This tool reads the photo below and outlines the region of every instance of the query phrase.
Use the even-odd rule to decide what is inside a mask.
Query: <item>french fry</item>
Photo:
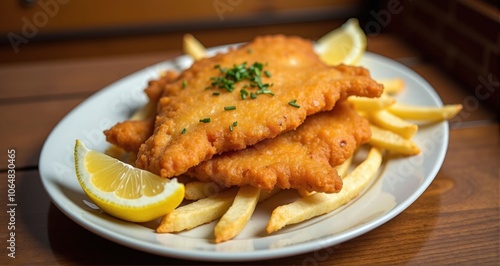
[[[335,167],[335,169],[338,173],[341,178],[343,178],[346,176],[351,165],[352,164],[353,156],[348,157],[343,163]]]
[[[163,217],[156,231],[159,233],[163,233],[178,232],[191,229],[203,224],[208,223],[221,217],[230,207],[237,192],[237,188],[231,188],[214,196],[198,200],[198,201],[179,207]]]
[[[391,131],[383,129],[373,125],[370,125],[372,135],[369,143],[374,146],[398,153],[404,155],[415,155],[420,153],[420,149],[411,139],[406,139],[395,133]]]
[[[187,180],[184,182],[185,186],[185,200],[197,200],[209,197],[214,195],[226,189],[226,188],[218,185],[214,182],[208,182]],[[282,190],[277,187],[270,191],[266,191],[262,190],[260,191],[259,202],[263,201],[273,196]]]
[[[185,184],[196,181],[198,180],[194,178],[186,175],[180,175],[176,177],[178,181],[179,182]]]
[[[348,158],[343,163],[335,167],[335,169],[340,177],[343,178],[346,176],[351,165],[353,156],[352,156]],[[302,189],[297,189],[298,194],[302,197],[305,197],[311,195],[315,193],[314,191],[309,191]]]
[[[128,152],[121,148],[115,145],[111,145],[106,149],[105,154],[106,154],[123,162],[133,165],[135,164],[136,157],[136,153]]]
[[[348,101],[353,104],[354,108],[358,111],[364,112],[368,112],[368,113],[384,109],[390,106],[395,103],[395,99],[392,98],[387,96],[382,95],[381,97],[377,98],[371,98],[363,97],[351,96],[347,98]]]
[[[418,125],[414,124],[402,119],[386,110],[381,110],[374,112],[369,115],[370,120],[376,125],[380,127],[391,131],[407,139],[411,139],[418,131]]]
[[[423,120],[433,122],[441,121],[450,119],[457,115],[461,111],[463,107],[461,104],[456,104],[446,105],[442,107],[432,107],[409,105],[398,103],[393,104],[395,105],[390,106],[387,110],[392,113],[404,119],[415,120]]]
[[[220,187],[220,186],[213,182],[192,181],[194,182],[189,182],[185,184],[185,199],[188,200],[197,200],[209,197],[217,194],[223,190],[224,188]]]
[[[393,78],[391,79],[378,79],[377,82],[380,83],[384,86],[384,93],[387,94],[395,94],[401,92],[404,88],[405,84],[403,79],[399,78]]]
[[[150,117],[154,115],[156,111],[156,104],[152,102],[148,102],[147,104],[137,110],[130,118],[130,120],[142,120],[148,117]]]
[[[274,189],[270,191],[266,191],[262,190],[261,189],[259,199],[258,201],[259,203],[268,199],[275,195],[281,191],[281,189],[277,187],[274,188]]]
[[[254,212],[256,206],[260,196],[260,189],[249,186],[244,186],[239,188],[239,190],[231,206],[218,222],[214,228],[215,242],[220,243],[231,239],[237,235],[245,226]]]
[[[297,193],[298,193],[300,197],[306,197],[311,195],[317,192],[313,191],[309,191],[304,189],[299,188],[298,190],[297,188]]]
[[[355,168],[344,180],[344,184],[341,191],[333,194],[321,193],[316,193],[307,197],[301,198],[296,201],[289,204],[277,207],[273,212],[266,228],[267,233],[274,232],[288,225],[298,223],[312,218],[317,216],[331,212],[348,202],[360,194],[363,189],[368,185],[370,181],[375,175],[380,167],[382,160],[382,152],[377,148],[371,148],[366,159]]]
[[[201,59],[205,57],[206,55],[206,50],[205,48],[193,35],[189,34],[185,34],[183,38],[183,49],[185,53],[189,55],[196,61]]]

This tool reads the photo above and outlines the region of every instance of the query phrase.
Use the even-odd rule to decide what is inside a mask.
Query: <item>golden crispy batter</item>
[[[153,80],[149,81],[148,86],[145,90],[144,90],[147,95],[151,103],[157,103],[163,92],[163,89],[166,84],[174,81],[178,79],[179,75],[179,73],[174,71],[167,71],[163,73],[162,73],[161,77],[157,80]]]
[[[111,128],[105,131],[104,132],[107,141],[121,148],[126,151],[131,152],[137,153],[140,147],[152,134],[154,130],[154,117],[150,117],[150,118],[142,120],[129,120],[122,122],[118,123]]]
[[[118,123],[111,128],[104,131],[107,141],[129,152],[137,153],[141,145],[153,134],[154,128],[154,115],[152,112],[151,116],[141,120],[129,120]],[[169,71],[165,71],[158,80],[152,80],[148,82],[148,86],[144,91],[149,99],[147,107],[155,110],[158,101],[162,94],[164,86],[168,83],[176,80],[179,75],[177,72]]]
[[[368,71],[362,68],[345,66],[330,67],[322,63],[314,51],[311,42],[295,37],[287,37],[280,35],[259,37],[252,42],[232,51],[195,62],[192,67],[183,72],[175,82],[166,84],[163,94],[159,101],[154,133],[140,148],[136,164],[139,167],[168,178],[182,174],[190,168],[223,152],[242,149],[265,139],[272,138],[285,131],[292,130],[302,124],[307,116],[318,112],[332,109],[337,101],[351,95],[377,97],[382,93],[383,87],[370,78]],[[230,68],[245,62],[250,65],[256,62],[262,63],[272,76],[261,75],[262,84],[273,84],[270,88],[275,95],[263,94],[254,99],[242,99],[239,92],[247,82],[237,82],[234,92],[228,92],[221,89],[207,89],[213,78],[222,76],[220,68]],[[225,106],[236,106],[235,110],[224,110]],[[293,100],[300,108],[294,107],[288,103]],[[220,96],[213,96],[212,91],[220,91]],[[238,125],[229,130],[235,121]],[[255,93],[255,88],[246,89]]]
[[[284,133],[273,139],[265,140],[243,150],[225,153],[217,156],[190,169],[186,174],[197,178],[203,181],[213,181],[224,186],[238,186],[249,185],[267,190],[271,190],[276,186],[283,189],[294,188],[300,188],[308,191],[329,192],[327,193],[338,192],[342,186],[342,181],[333,167],[340,164],[352,155],[355,149],[370,139],[369,123],[364,118],[360,117],[346,101],[340,103],[331,111],[319,113],[308,117],[305,122],[294,131]]]

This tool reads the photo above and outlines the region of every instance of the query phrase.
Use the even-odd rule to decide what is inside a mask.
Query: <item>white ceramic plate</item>
[[[398,157],[385,161],[380,173],[367,189],[358,198],[336,211],[296,225],[290,226],[270,235],[265,232],[267,221],[273,208],[289,201],[287,193],[281,194],[260,204],[249,223],[241,233],[233,240],[220,244],[212,243],[214,223],[201,226],[192,230],[177,234],[155,234],[154,229],[158,221],[142,224],[128,223],[109,216],[95,208],[89,201],[79,185],[75,176],[73,160],[73,150],[75,139],[80,139],[91,149],[104,151],[108,146],[101,132],[117,122],[127,119],[134,111],[147,101],[143,91],[148,80],[156,78],[161,70],[170,69],[180,70],[189,66],[193,62],[186,55],[146,68],[122,79],[94,94],[69,113],[53,130],[46,141],[40,157],[39,168],[43,184],[53,202],[60,210],[77,223],[98,235],[128,247],[159,255],[192,260],[219,261],[244,261],[276,258],[300,254],[326,248],[326,252],[331,252],[330,246],[346,241],[369,231],[383,224],[404,210],[420,196],[432,181],[439,170],[446,154],[448,142],[448,123],[444,122],[421,126],[414,140],[422,149],[421,155],[410,157]],[[422,105],[441,106],[442,102],[431,86],[422,78],[406,67],[392,60],[370,53],[366,53],[360,64],[368,68],[374,78],[403,78],[406,83],[406,90],[397,97],[400,102]],[[211,53],[228,47],[212,48]]]

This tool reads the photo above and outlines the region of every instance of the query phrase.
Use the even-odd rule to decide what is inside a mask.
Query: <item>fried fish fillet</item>
[[[265,139],[272,138],[283,132],[295,129],[310,115],[323,111],[331,110],[339,99],[343,99],[350,95],[377,97],[382,93],[383,87],[372,79],[366,69],[359,67],[342,66],[331,67],[322,63],[314,51],[312,42],[296,37],[288,37],[278,35],[258,37],[250,43],[225,53],[197,61],[188,69],[182,72],[176,81],[166,84],[162,96],[159,100],[153,135],[140,147],[137,158],[136,166],[168,178],[183,174],[190,168],[223,152],[243,149]],[[209,86],[222,77],[226,70],[246,65],[251,66],[257,64],[264,66],[258,79],[258,89],[248,82],[234,82],[232,91]],[[243,91],[257,97],[249,97],[243,100]]]
[[[104,131],[104,133],[108,142],[117,146],[129,152],[137,153],[141,145],[153,134],[156,109],[157,103],[163,92],[163,89],[166,84],[174,81],[178,78],[179,74],[173,71],[165,71],[158,80],[152,80],[148,82],[148,86],[144,91],[148,97],[149,101],[145,107],[147,114],[144,114],[144,118],[137,120],[129,120],[118,123],[111,128]],[[153,113],[149,111],[153,109]]]
[[[203,181],[213,181],[223,186],[238,186],[249,185],[267,190],[277,187],[284,189],[293,188],[300,188],[308,191],[327,192],[336,192],[341,188],[342,182],[333,167],[339,165],[352,155],[355,149],[369,140],[370,132],[368,122],[357,114],[348,102],[344,101],[337,104],[332,111],[318,113],[307,118],[305,122],[294,131],[283,133],[275,138],[262,141],[243,150],[223,153],[188,170],[185,174]],[[142,132],[152,132],[152,122],[146,126],[146,121],[152,121],[152,119],[146,119],[142,121],[129,121],[123,122],[112,128],[114,134],[118,134],[119,128],[129,141],[120,138],[116,145],[124,149],[133,143],[142,143],[150,136]]]
[[[186,174],[203,181],[213,181],[223,186],[238,186],[249,185],[266,190],[272,190],[275,186],[283,189],[300,188],[309,191],[325,192],[329,193],[338,192],[342,186],[342,181],[333,167],[342,163],[353,154],[354,150],[369,140],[371,134],[367,120],[359,116],[347,102],[343,100],[331,111],[319,113],[308,117],[305,122],[294,131],[286,132],[272,139],[267,139],[245,149],[214,156],[213,158],[190,169]]]
[[[137,153],[140,147],[152,134],[154,130],[154,117],[150,117],[142,120],[129,120],[118,123],[111,128],[104,131],[104,133],[108,142],[117,146],[128,152]]]

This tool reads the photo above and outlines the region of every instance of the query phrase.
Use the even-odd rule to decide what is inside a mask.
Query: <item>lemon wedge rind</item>
[[[337,65],[343,63],[343,64],[356,65],[360,60],[366,49],[366,36],[360,27],[357,18],[351,18],[340,27],[326,34],[316,41],[316,51],[320,56],[321,60],[330,65]]]
[[[118,160],[102,153],[88,149],[81,141],[76,140],[74,155],[76,175],[80,185],[89,198],[101,209],[112,216],[128,221],[135,222],[145,222],[153,220],[162,216],[168,213],[177,207],[182,201],[184,197],[184,185],[175,179],[165,179],[144,170],[133,167]],[[133,197],[130,197],[130,193],[121,195],[116,191],[134,191]],[[112,171],[104,172],[108,175],[103,176],[103,172],[95,174],[99,171],[107,171],[105,167],[112,168],[117,171]],[[147,188],[153,186],[153,190]],[[115,173],[113,176],[108,173]],[[127,180],[123,179],[128,176]]]

